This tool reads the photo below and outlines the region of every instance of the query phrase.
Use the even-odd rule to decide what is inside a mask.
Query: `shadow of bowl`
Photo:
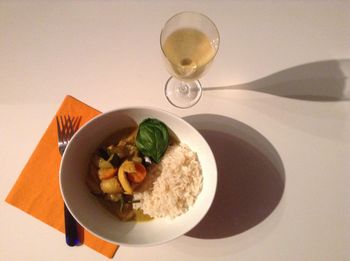
[[[233,236],[248,230],[257,225],[270,215],[282,198],[285,184],[285,176],[283,164],[277,152],[268,140],[259,133],[250,127],[236,120],[223,116],[207,114],[190,116],[183,118],[192,125],[204,136],[211,148],[217,161],[218,175],[218,182],[216,194],[212,205],[209,211],[202,221],[186,235],[191,237],[207,239],[212,239],[223,238]]]

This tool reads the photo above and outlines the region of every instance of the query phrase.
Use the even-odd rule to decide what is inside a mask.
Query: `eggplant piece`
[[[122,163],[122,161],[118,155],[116,154],[111,154],[113,155],[111,160],[110,161],[110,162],[113,166],[115,168],[119,167]]]
[[[100,148],[97,152],[96,154],[103,159],[107,161],[108,160],[110,156],[107,150],[103,148]]]

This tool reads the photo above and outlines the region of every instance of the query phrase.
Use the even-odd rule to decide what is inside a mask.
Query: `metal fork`
[[[68,115],[66,116],[56,116],[57,127],[58,133],[58,147],[60,153],[62,156],[69,142],[74,134],[78,129],[82,117],[72,117]],[[69,211],[65,204],[64,205],[65,229],[66,241],[67,245],[71,246],[75,246],[79,243],[79,239],[77,225],[76,221]]]

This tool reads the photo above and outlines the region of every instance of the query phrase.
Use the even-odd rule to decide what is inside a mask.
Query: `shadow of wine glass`
[[[350,76],[350,59],[342,59],[340,60],[328,60],[315,62],[301,65],[286,69],[263,78],[250,82],[236,85],[215,87],[204,87],[202,91],[227,90],[246,90],[262,92],[283,97],[303,100],[316,101],[346,101],[350,100],[350,83],[348,79]]]
[[[218,180],[217,191],[212,206],[202,221],[194,228],[185,235],[192,237],[206,239],[215,239],[233,236],[248,230],[257,225],[270,215],[282,198],[285,184],[285,176],[283,164],[277,152],[268,140],[259,133],[250,127],[236,120],[223,116],[207,114],[202,114],[185,117],[183,118],[201,133],[208,143],[212,150],[216,159],[218,171]]]

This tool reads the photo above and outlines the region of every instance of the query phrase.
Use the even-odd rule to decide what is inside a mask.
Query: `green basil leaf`
[[[158,164],[167,149],[169,142],[169,134],[167,126],[162,122],[156,119],[148,118],[140,123],[136,139],[136,146],[141,153],[149,157]]]

